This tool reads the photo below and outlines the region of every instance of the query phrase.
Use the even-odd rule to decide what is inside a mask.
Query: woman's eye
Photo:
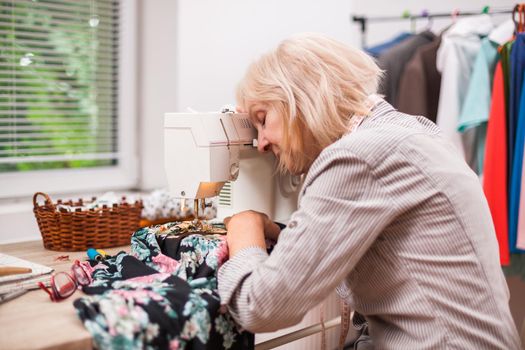
[[[264,127],[265,125],[266,114],[262,111],[257,114],[257,118],[261,126]]]

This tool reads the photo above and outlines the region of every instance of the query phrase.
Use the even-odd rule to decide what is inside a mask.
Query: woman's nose
[[[268,151],[270,146],[269,142],[268,141],[262,134],[263,133],[258,133],[258,143],[257,145],[258,151],[263,153]]]

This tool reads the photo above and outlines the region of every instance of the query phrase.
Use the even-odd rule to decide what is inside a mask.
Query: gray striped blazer
[[[443,138],[435,124],[425,118],[412,116],[398,112],[382,100],[356,131],[346,135],[323,151],[308,171],[299,199],[299,208],[292,216],[287,228],[282,231],[277,244],[271,255],[256,247],[244,248],[219,270],[219,291],[222,301],[241,325],[254,332],[272,331],[298,323],[309,309],[318,304],[337,286],[340,293],[369,323],[369,332],[378,349],[520,349],[520,340],[508,306],[509,292],[499,264],[498,249],[490,213],[477,176],[471,171],[452,144]]]

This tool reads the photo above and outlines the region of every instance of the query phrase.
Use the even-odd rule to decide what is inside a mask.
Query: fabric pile
[[[223,227],[216,225],[197,225],[190,222],[173,222],[164,225],[142,228],[132,235],[130,254],[122,252],[101,262],[83,263],[84,268],[92,275],[93,282],[82,289],[88,296],[75,300],[74,305],[80,318],[93,337],[95,347],[101,349],[249,349],[254,347],[254,335],[239,328],[221,304],[217,290],[217,270],[229,258]]]

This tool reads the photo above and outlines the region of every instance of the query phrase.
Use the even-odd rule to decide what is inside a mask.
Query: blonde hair
[[[287,169],[296,173],[306,171],[320,151],[338,139],[347,132],[350,119],[355,115],[367,113],[369,108],[367,97],[376,92],[381,72],[374,60],[362,51],[321,35],[313,34],[302,34],[285,40],[274,50],[264,55],[250,66],[237,88],[237,103],[247,111],[253,103],[264,103],[277,111],[283,118],[283,138],[281,142],[280,170]],[[305,141],[309,147],[315,147],[313,155],[305,153]]]

